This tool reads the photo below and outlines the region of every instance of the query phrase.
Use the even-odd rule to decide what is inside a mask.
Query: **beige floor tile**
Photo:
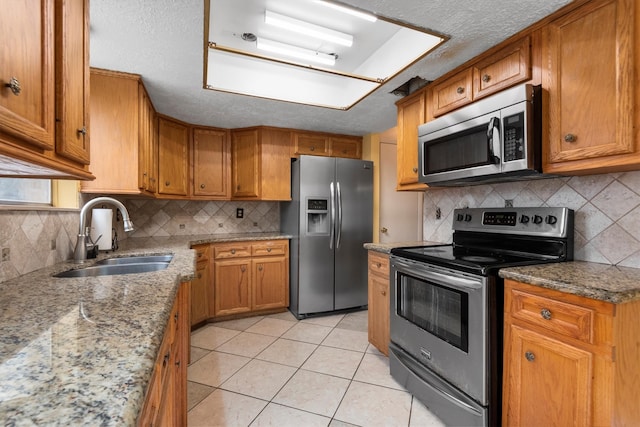
[[[296,371],[296,368],[264,361],[254,359],[238,371],[219,387],[223,389],[266,400],[271,400]]]
[[[432,413],[420,402],[413,396],[412,403],[411,414],[410,418],[409,427],[446,427],[446,425],[437,417]]]
[[[360,426],[353,424],[348,423],[334,419],[332,419],[329,425],[329,427],[360,427]]]
[[[214,325],[218,327],[240,331],[243,331],[250,327],[259,321],[264,317],[262,316],[256,316],[219,322],[216,322]]]
[[[279,337],[294,326],[298,322],[277,319],[273,318],[264,318],[247,329],[246,332],[254,333],[272,336]]]
[[[199,347],[204,349],[213,350],[240,333],[239,331],[222,328],[209,325],[199,329],[192,334],[191,341],[191,346]]]
[[[383,355],[380,356],[366,352],[353,379],[358,381],[392,388],[405,391],[405,389],[391,377],[389,369],[389,359]]]
[[[217,387],[225,381],[241,368],[248,363],[251,359],[240,356],[213,351],[187,368],[187,380],[214,387]]]
[[[194,363],[203,357],[210,353],[211,350],[209,350],[197,347],[191,346],[190,349],[190,364]]]
[[[219,389],[217,389],[207,397],[188,413],[188,423],[189,427],[242,427],[247,426],[251,423],[267,404],[268,402],[247,396],[245,396]]]
[[[187,394],[188,410],[190,410],[207,396],[215,389],[212,387],[197,383],[189,381],[187,383]]]
[[[302,322],[314,324],[323,326],[334,327],[344,318],[345,314],[329,314],[331,315],[318,316],[306,318],[300,321]]]
[[[245,332],[242,332],[217,348],[218,351],[248,357],[254,357],[266,348],[277,339],[274,337],[264,335]]]
[[[295,409],[272,403],[269,403],[252,424],[251,427],[326,427],[330,421],[330,418]]]
[[[255,357],[258,359],[295,367],[300,367],[308,358],[319,345],[280,338]]]
[[[301,368],[312,371],[344,378],[352,379],[363,357],[363,353],[331,347],[319,346]]]
[[[315,344],[320,344],[325,339],[332,329],[331,327],[324,326],[301,322],[299,322],[285,333],[281,336],[283,338]]]
[[[321,415],[331,417],[334,413],[346,391],[349,384],[348,380],[318,373],[301,370],[299,370],[280,391],[273,400],[272,402]]]
[[[269,315],[265,317],[280,319],[281,320],[286,320],[296,322],[298,322],[298,320],[291,312],[287,310],[287,311],[281,313],[277,313]]]
[[[367,348],[369,344],[368,341],[368,334],[365,332],[354,331],[342,329],[333,329],[326,338],[322,341],[321,345],[340,348],[350,350],[364,352]]]
[[[343,329],[358,331],[363,332],[368,332],[368,312],[365,310],[346,314],[342,320],[336,325],[336,328]]]
[[[384,387],[352,381],[335,415],[336,419],[346,422],[366,426],[407,426],[409,421],[412,397],[409,393]]]

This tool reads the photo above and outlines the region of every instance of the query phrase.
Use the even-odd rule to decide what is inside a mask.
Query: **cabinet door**
[[[3,4],[4,10],[0,15],[0,38],[2,45],[0,52],[0,112],[0,132],[13,139],[25,141],[34,146],[48,150],[54,148],[54,92],[55,88],[54,71],[54,0],[26,0],[9,4]]]
[[[232,132],[232,197],[243,198],[258,198],[260,195],[259,180],[261,175],[260,166],[260,159],[259,134],[257,129]]]
[[[529,36],[504,48],[482,61],[474,65],[473,70],[473,100],[481,97],[490,95],[515,84],[531,79],[531,40]]]
[[[591,400],[593,369],[593,354],[564,343],[551,339],[532,331],[511,325],[506,333],[505,350],[504,395],[503,425],[526,426],[591,426]]]
[[[251,281],[251,258],[243,259],[232,259],[215,262],[214,271],[214,316],[220,316],[247,312],[251,310],[251,305],[249,288]]]
[[[331,155],[334,157],[355,158],[360,159],[362,156],[362,138],[358,137],[348,138],[350,137],[330,137]]]
[[[630,154],[634,151],[633,125],[634,115],[634,50],[636,45],[633,41],[636,2],[629,0],[607,0],[592,2],[552,22],[545,27],[542,50],[543,63],[549,65],[543,74],[543,84],[547,89],[549,98],[548,135],[547,172],[578,170],[582,171],[615,164],[615,159],[606,159],[607,156]],[[590,159],[574,166],[560,163]]]
[[[425,91],[421,91],[398,102],[397,139],[397,179],[398,189],[402,191],[407,185],[409,190],[414,186],[423,190],[427,186],[418,183],[418,126],[424,123],[426,118]]]
[[[469,103],[473,100],[473,91],[472,87],[473,77],[473,68],[467,70],[459,73],[438,84],[432,86],[433,117],[436,117],[460,107]]]
[[[303,154],[309,155],[326,156],[330,156],[330,143],[329,139],[326,135],[306,133],[293,133],[293,141],[294,153],[298,155]]]
[[[388,349],[390,333],[390,313],[389,278],[375,273],[369,270],[368,281],[368,341],[372,344],[383,354],[388,355]]]
[[[197,128],[193,130],[193,196],[206,196],[210,198],[228,198],[230,195],[230,151],[228,134],[226,130],[200,129]]]
[[[182,124],[161,118],[160,117],[159,122],[158,157],[159,161],[158,168],[159,181],[158,190],[158,194],[176,195],[187,196],[187,182],[188,160],[187,150],[189,138],[189,128]]]
[[[289,303],[288,292],[289,287],[288,280],[288,264],[285,257],[265,257],[261,258],[252,258],[253,273],[252,278],[253,305],[254,310],[288,307]]]
[[[150,98],[141,83],[139,85],[139,187],[151,193],[157,192],[157,172],[158,162],[157,139],[157,130],[155,113]]]
[[[81,164],[89,164],[90,157],[89,142],[89,116],[88,112],[89,102],[89,58],[88,54],[89,38],[89,21],[88,0],[63,0],[56,2],[56,124],[56,153]]]
[[[211,282],[210,270],[208,261],[205,261],[196,263],[196,276],[191,285],[191,324],[192,326],[209,318],[209,289]]]

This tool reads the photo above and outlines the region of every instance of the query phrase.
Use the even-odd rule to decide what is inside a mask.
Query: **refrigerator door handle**
[[[343,212],[342,207],[341,191],[339,181],[336,184],[337,191],[337,195],[336,199],[337,203],[337,220],[336,245],[336,249],[340,248],[341,237],[342,223],[342,216]]]
[[[333,246],[335,234],[336,213],[335,204],[335,195],[334,182],[330,182],[330,230],[329,249],[333,250]]]

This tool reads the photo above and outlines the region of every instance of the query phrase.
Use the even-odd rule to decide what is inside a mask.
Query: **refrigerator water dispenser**
[[[307,228],[306,230],[308,235],[328,235],[330,231],[330,220],[328,212],[328,199],[319,199],[307,199]]]

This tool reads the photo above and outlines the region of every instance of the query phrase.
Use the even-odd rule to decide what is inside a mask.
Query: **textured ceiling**
[[[381,132],[396,125],[396,97],[389,92],[416,76],[433,80],[570,2],[565,0],[347,0],[342,2],[388,18],[435,31],[451,37],[446,43],[378,89],[348,111],[342,111],[242,96],[203,89],[204,0],[91,0],[91,66],[141,74],[156,110],[161,113],[194,124],[230,128],[264,125],[360,135]]]

